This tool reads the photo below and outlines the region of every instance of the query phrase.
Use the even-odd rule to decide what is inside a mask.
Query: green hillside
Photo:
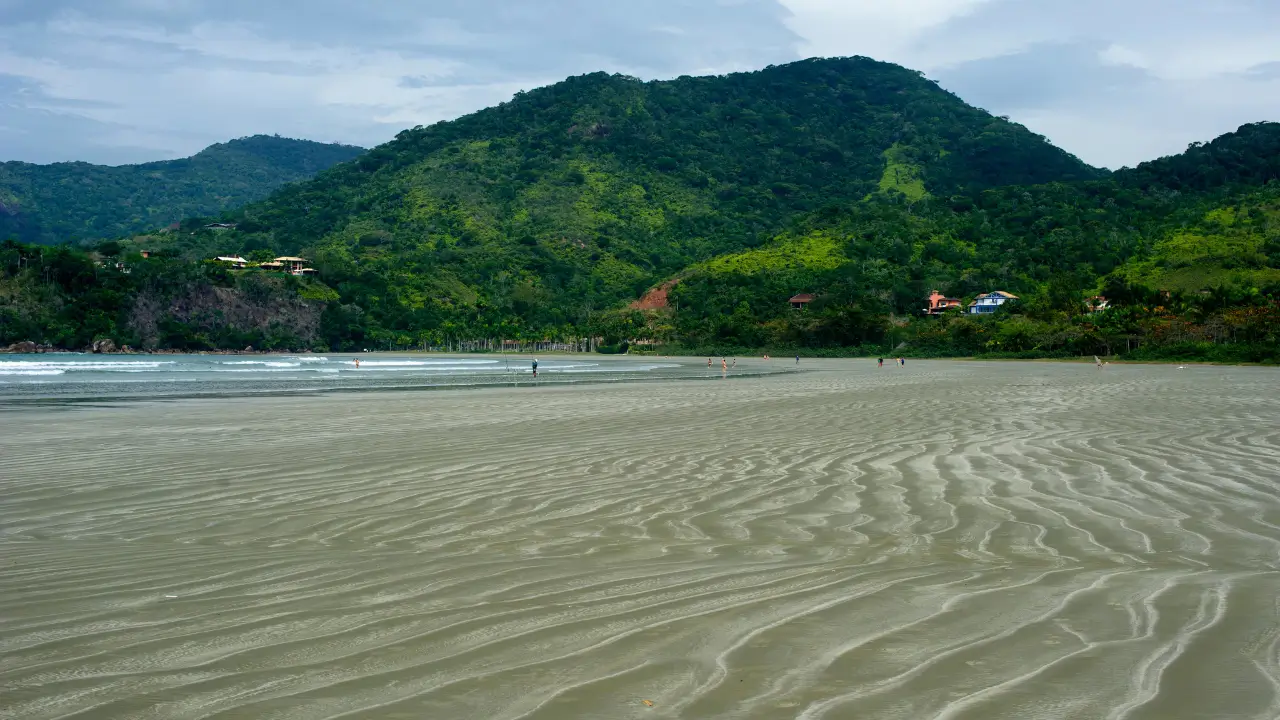
[[[1187,293],[1203,291],[1222,286],[1260,286],[1280,284],[1280,188],[1271,188],[1260,192],[1248,194],[1208,210],[1197,221],[1167,230],[1156,239],[1149,253],[1132,260],[1115,275],[1131,284]]]
[[[103,166],[77,162],[42,165],[19,162],[0,162],[0,238],[14,237],[25,242],[54,243],[117,237],[160,228],[188,217],[211,215],[262,199],[286,183],[306,179],[334,165],[355,158],[364,151],[360,148],[267,136],[255,136],[214,145],[189,158],[135,165]]]
[[[1025,129],[967,105],[914,71],[862,58],[806,61],[750,73],[649,82],[599,73],[569,79],[455,121],[404,131],[393,141],[308,182],[289,187],[237,215],[241,229],[214,237],[184,235],[173,248],[189,256],[261,250],[306,254],[325,277],[343,288],[344,300],[366,309],[371,321],[386,329],[413,333],[448,322],[509,323],[528,329],[581,323],[593,312],[623,304],[668,275],[713,256],[763,244],[799,216],[876,192],[893,173],[912,197],[973,192],[1002,184],[1087,179],[1104,175]]]
[[[609,344],[652,338],[688,350],[784,348],[809,352],[897,352],[923,355],[992,354],[1033,356],[1128,352],[1137,357],[1173,356],[1254,359],[1280,358],[1280,285],[1276,281],[1280,124],[1259,122],[1174,155],[1110,174],[1088,167],[1025,129],[972,108],[913,71],[860,58],[807,61],[750,73],[649,83],[603,73],[574,78],[452,122],[407,130],[390,143],[220,218],[238,223],[235,230],[214,232],[189,219],[176,231],[100,246],[98,257],[8,245],[0,281],[0,343],[31,338],[71,347],[102,336],[136,344],[191,348],[227,346],[351,348],[440,344],[443,340],[601,336]],[[966,302],[980,293],[1001,289],[1020,297],[989,317],[923,316],[925,297],[934,289]],[[285,253],[306,256],[320,278],[283,278],[258,270],[230,272],[206,259],[235,252],[255,260]],[[800,291],[816,296],[805,310],[793,310],[787,299]],[[1085,301],[1102,293],[1114,308],[1091,314]],[[112,269],[120,260],[136,270],[124,277]],[[142,259],[141,248],[163,255]]]
[[[1128,304],[1174,306],[1191,313],[1204,297],[1236,296],[1238,302],[1274,302],[1280,292],[1280,124],[1248,125],[1211,143],[1098,180],[991,189],[975,195],[909,202],[903,195],[877,193],[852,206],[812,216],[763,247],[721,257],[683,271],[668,298],[683,309],[674,321],[673,336],[693,346],[845,345],[911,338],[916,330],[936,331],[946,320],[920,318],[925,298],[933,289],[965,300],[997,288],[1020,296],[1019,304],[1007,314],[1054,320],[1037,329],[1043,337],[1071,337],[1083,320],[1086,297],[1101,293]],[[787,299],[798,291],[816,294],[817,300],[803,316],[793,312]],[[917,327],[892,320],[914,317]]]

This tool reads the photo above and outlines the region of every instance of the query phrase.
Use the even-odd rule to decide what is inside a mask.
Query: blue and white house
[[[1017,300],[1019,297],[1003,291],[994,291],[979,296],[967,306],[969,314],[985,314],[994,312],[998,307],[1011,300]]]

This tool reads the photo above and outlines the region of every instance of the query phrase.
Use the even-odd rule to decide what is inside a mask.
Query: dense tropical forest
[[[1022,127],[972,107],[912,70],[860,58],[804,61],[751,73],[650,82],[599,73],[570,79],[458,120],[405,131],[390,143],[235,211],[185,220],[178,230],[52,250],[11,242],[0,249],[0,343],[27,340],[77,348],[103,337],[143,347],[340,349],[441,346],[464,340],[597,338],[605,348],[703,352],[895,353],[913,355],[1073,356],[1093,354],[1267,362],[1280,356],[1280,124],[1258,123],[1171,157],[1112,173],[1090,167]],[[233,270],[209,257],[236,254],[259,261],[286,254],[307,256],[318,277],[292,277],[267,269]],[[1018,296],[988,316],[966,315],[968,301],[992,289]],[[957,299],[959,307],[933,317],[922,312],[933,289]],[[797,292],[814,296],[801,311],[788,301]],[[235,228],[208,229],[214,219]]]
[[[312,177],[320,171],[363,154],[362,148],[260,135],[213,145],[189,158],[133,165],[103,166],[79,162],[42,165],[20,162],[0,162],[0,238],[14,237],[28,243],[53,244],[83,240],[108,239],[160,228],[188,217],[219,213],[262,199],[285,184]]]

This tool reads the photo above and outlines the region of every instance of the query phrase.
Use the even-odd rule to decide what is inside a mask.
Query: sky
[[[1116,168],[1178,152],[1249,122],[1280,119],[1280,0],[555,0],[0,0],[0,161],[130,163],[187,156],[212,143],[262,133],[373,147],[409,127],[455,118],[564,77],[601,70],[652,79],[751,70],[813,56],[866,56],[915,68],[972,104],[1013,119],[1094,165]]]

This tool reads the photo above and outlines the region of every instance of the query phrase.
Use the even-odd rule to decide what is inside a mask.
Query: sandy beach
[[[1274,718],[1280,711],[1280,371],[1266,368],[908,361],[902,369],[863,360],[804,360],[799,371],[766,376],[423,391],[32,404],[0,407],[0,716],[19,718],[538,718],[983,718]],[[744,373],[764,361],[738,358]]]

